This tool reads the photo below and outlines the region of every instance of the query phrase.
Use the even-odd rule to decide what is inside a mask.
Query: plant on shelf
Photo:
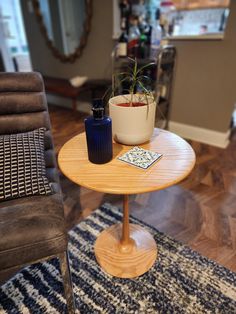
[[[152,82],[151,78],[144,74],[144,71],[156,64],[151,62],[140,67],[138,65],[138,60],[129,58],[132,65],[128,67],[128,71],[121,72],[113,75],[113,80],[111,97],[109,100],[109,112],[112,119],[112,125],[113,137],[117,142],[128,145],[136,145],[141,144],[150,140],[154,130],[156,107],[157,102],[155,98],[156,98],[152,89]]]

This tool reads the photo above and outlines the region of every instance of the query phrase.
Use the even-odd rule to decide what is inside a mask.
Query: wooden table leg
[[[142,275],[150,269],[154,263],[157,257],[157,246],[151,234],[139,225],[133,224],[129,224],[129,210],[128,195],[124,195],[123,210],[123,224],[116,224],[101,232],[95,243],[95,254],[97,261],[102,268],[104,270],[111,275],[122,278],[133,278]]]
[[[121,241],[123,245],[125,245],[129,243],[130,241],[129,221],[129,204],[128,195],[124,195],[123,206],[123,223],[122,236]]]
[[[123,206],[123,217],[122,230],[122,234],[120,244],[120,250],[125,253],[131,251],[135,245],[134,239],[130,238],[130,234],[129,215],[129,204],[128,195],[124,195]]]

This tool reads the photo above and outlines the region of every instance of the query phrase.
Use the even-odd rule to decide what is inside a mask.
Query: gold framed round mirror
[[[54,56],[64,62],[69,62],[73,63],[76,59],[80,57],[86,45],[91,23],[92,11],[92,0],[32,0],[33,8],[42,33],[46,41],[47,45],[52,52]]]

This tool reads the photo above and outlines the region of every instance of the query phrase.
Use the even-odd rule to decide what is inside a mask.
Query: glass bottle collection
[[[168,10],[166,5],[163,9],[157,8],[154,15],[154,16],[151,20],[150,15],[152,14],[145,9],[145,1],[139,1],[139,5],[132,4],[132,1],[124,0],[120,0],[120,22],[121,34],[119,38],[116,50],[116,57],[128,57],[144,59],[147,58],[155,58],[158,48],[160,47],[162,38],[168,34],[168,30],[171,29],[171,25],[168,24],[166,18],[168,14],[165,12]],[[162,1],[163,2],[165,5],[165,1]]]

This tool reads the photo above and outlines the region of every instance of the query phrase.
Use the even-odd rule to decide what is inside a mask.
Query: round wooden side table
[[[157,246],[151,234],[139,225],[129,224],[129,212],[128,195],[149,192],[166,188],[179,182],[187,176],[193,168],[195,163],[195,153],[189,144],[179,136],[168,131],[157,129],[156,128],[150,142],[138,146],[164,155],[159,162],[155,162],[148,170],[141,169],[118,160],[117,157],[123,154],[133,147],[115,143],[113,145],[113,159],[108,163],[100,165],[94,164],[88,161],[86,139],[85,133],[81,133],[70,140],[61,148],[58,158],[59,166],[64,175],[77,184],[96,191],[114,194],[124,194],[123,209],[123,223],[114,225],[103,231],[98,237],[95,243],[95,254],[97,261],[106,272],[114,276],[122,278],[131,278],[139,276],[143,274],[151,268],[157,257]]]

